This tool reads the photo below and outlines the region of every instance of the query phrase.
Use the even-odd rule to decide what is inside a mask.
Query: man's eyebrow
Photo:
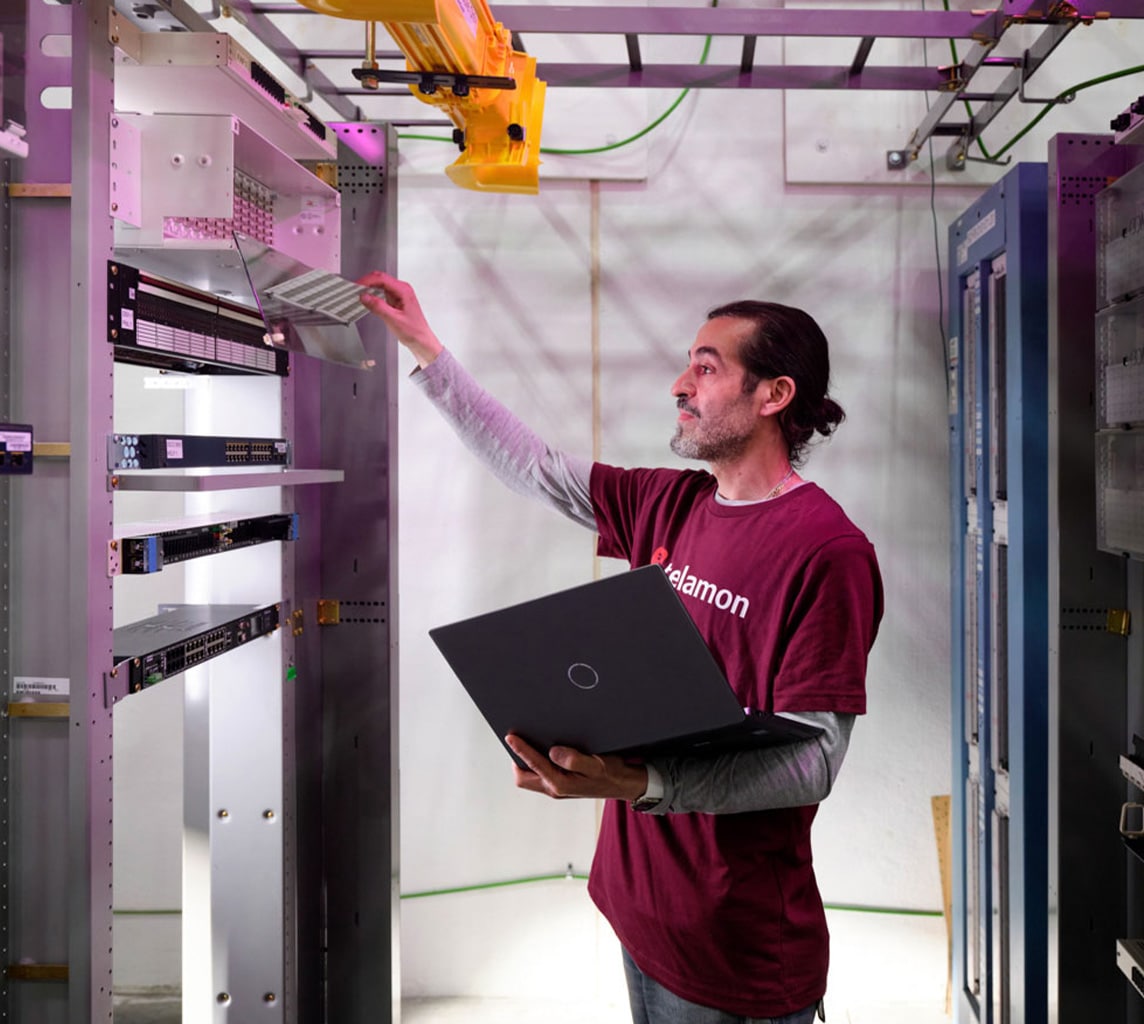
[[[721,363],[723,362],[720,352],[715,348],[711,346],[699,346],[689,352],[689,359],[693,359],[699,356],[707,356]]]

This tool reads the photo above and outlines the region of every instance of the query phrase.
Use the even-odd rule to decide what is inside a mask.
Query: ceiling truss
[[[1025,84],[1072,30],[1095,20],[1144,17],[1140,0],[1097,0],[1084,0],[1081,8],[1060,0],[1004,0],[1000,9],[975,11],[854,9],[591,6],[491,5],[494,16],[511,32],[517,49],[527,49],[530,38],[538,35],[621,36],[628,60],[622,63],[538,63],[537,75],[551,87],[673,89],[749,88],[754,89],[920,91],[933,95],[925,117],[902,147],[886,154],[890,169],[907,167],[931,139],[950,138],[946,167],[955,170],[965,166],[969,149],[1014,96],[1026,101]],[[349,80],[337,84],[317,68],[317,61],[360,60],[364,51],[299,47],[272,19],[290,15],[316,16],[297,3],[229,0],[229,10],[238,13],[253,32],[346,120],[366,120],[357,99],[370,96],[410,96],[408,89],[371,90]],[[828,66],[794,64],[764,65],[756,63],[757,40],[778,37],[854,38],[856,48],[848,65]],[[739,37],[738,64],[646,63],[640,41],[654,36]],[[956,64],[930,66],[870,65],[870,52],[877,39],[952,40],[968,44]],[[1017,56],[994,55],[1006,32],[1016,25],[1033,25],[1040,31],[1035,41]],[[1007,68],[1001,83],[978,89],[981,71]],[[376,52],[377,60],[405,60],[400,51]],[[159,0],[170,9],[184,0]],[[1065,102],[1068,97],[1054,97],[1039,102]]]

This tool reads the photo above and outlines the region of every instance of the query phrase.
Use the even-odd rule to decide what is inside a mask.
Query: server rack
[[[0,309],[6,329],[0,352],[0,421],[31,424],[37,440],[32,474],[0,478],[0,571],[5,595],[0,631],[0,764],[0,1019],[77,1024],[112,1018],[113,732],[116,700],[131,701],[114,660],[116,503],[128,487],[162,490],[146,477],[118,478],[106,461],[117,397],[116,347],[109,336],[108,269],[123,257],[114,226],[133,210],[121,171],[140,121],[115,117],[115,47],[138,47],[140,29],[107,4],[51,5],[32,0],[0,11],[5,52],[27,68],[24,77],[5,78],[5,111],[22,106],[28,155],[1,152]],[[208,882],[209,904],[196,910],[206,938],[193,974],[184,973],[185,1019],[374,1020],[397,1000],[396,640],[395,495],[396,354],[372,319],[360,328],[378,363],[371,372],[291,356],[289,374],[273,359],[281,430],[303,472],[281,470],[281,514],[303,524],[268,585],[281,595],[282,625],[274,637],[280,665],[245,643],[258,684],[233,689],[188,685],[185,706],[185,829],[206,853],[195,868]],[[286,170],[325,206],[323,262],[338,256],[347,275],[395,267],[395,134],[384,126],[370,126],[379,156],[366,161],[338,146],[338,193],[307,170]],[[183,251],[203,246],[184,232],[173,247],[127,231],[131,263],[165,279],[181,280]],[[348,625],[319,628],[318,604],[343,599],[371,609]],[[187,477],[182,491],[252,488],[254,471],[227,478]],[[275,147],[243,129],[234,142],[236,157],[262,164]],[[45,88],[71,88],[71,109],[40,105]],[[194,34],[211,29],[184,4],[171,7]],[[40,39],[69,37],[71,54],[41,49]]]
[[[964,214],[951,229],[951,488],[953,496],[954,976],[959,1021],[1081,1023],[1096,1019],[1141,1021],[1143,1008],[1135,996],[1126,1001],[1144,922],[1144,865],[1114,842],[1122,805],[1135,791],[1117,769],[1135,736],[1144,735],[1144,698],[1138,691],[1141,638],[1131,632],[1131,614],[1143,605],[1141,568],[1124,557],[1132,526],[1135,463],[1118,467],[1108,453],[1131,430],[1109,418],[1135,350],[1123,338],[1132,309],[1099,291],[1097,251],[1100,195],[1144,160],[1144,151],[1104,136],[1059,135],[1050,143],[1048,167],[1018,166]],[[1127,982],[1111,974],[1118,960]]]
[[[1139,682],[1129,685],[1129,653],[1140,644],[1116,625],[1130,605],[1131,563],[1121,555],[1102,551],[1098,540],[1096,430],[1098,346],[1096,342],[1098,197],[1110,184],[1144,160],[1142,147],[1116,144],[1112,136],[1058,135],[1049,146],[1050,329],[1049,334],[1049,558],[1050,718],[1049,722],[1050,976],[1050,1020],[1067,1023],[1091,1020],[1141,1020],[1139,1000],[1114,970],[1118,939],[1141,935],[1140,913],[1132,904],[1132,893],[1139,901],[1141,871],[1127,860],[1115,832],[1127,785],[1117,765],[1142,721]]]
[[[950,227],[950,294],[951,478],[953,557],[953,829],[954,983],[960,1019],[1005,1024],[1045,1018],[1047,941],[1045,795],[1038,783],[1046,767],[1047,668],[1045,589],[1046,513],[1046,166],[1025,163],[1014,168]]]

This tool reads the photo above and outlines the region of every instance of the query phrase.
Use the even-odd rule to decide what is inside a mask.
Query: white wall
[[[877,547],[885,578],[888,612],[870,665],[869,714],[857,727],[847,765],[814,830],[823,896],[833,902],[933,909],[941,904],[929,797],[949,791],[947,415],[928,189],[784,187],[780,95],[697,95],[653,144],[647,185],[599,185],[599,237],[602,459],[624,465],[669,463],[674,411],[669,390],[707,308],[738,297],[772,298],[811,310],[832,340],[834,389],[849,418],[835,439],[812,456],[806,473],[838,498]],[[588,867],[597,820],[593,805],[553,802],[513,790],[508,759],[426,637],[428,627],[592,578],[592,535],[517,497],[483,474],[409,385],[401,400],[402,886],[406,892]],[[554,443],[589,455],[592,437],[590,339],[591,185],[548,185],[537,198],[475,196],[452,189],[439,176],[400,178],[400,272],[415,284],[440,336],[485,385]],[[616,971],[607,960],[597,974],[594,913],[581,890],[573,907],[563,890],[525,896],[514,890],[404,902],[403,975],[407,994],[517,994],[550,976],[553,913],[578,917],[561,949],[564,996],[611,987]],[[976,194],[958,190],[937,197],[944,224]]]

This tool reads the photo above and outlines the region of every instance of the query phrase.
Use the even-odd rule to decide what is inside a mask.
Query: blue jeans
[[[811,1024],[820,1006],[817,1002],[803,1010],[780,1017],[768,1018],[749,1018],[693,1003],[676,996],[642,972],[636,965],[625,949],[623,959],[630,1000],[633,1024]]]

